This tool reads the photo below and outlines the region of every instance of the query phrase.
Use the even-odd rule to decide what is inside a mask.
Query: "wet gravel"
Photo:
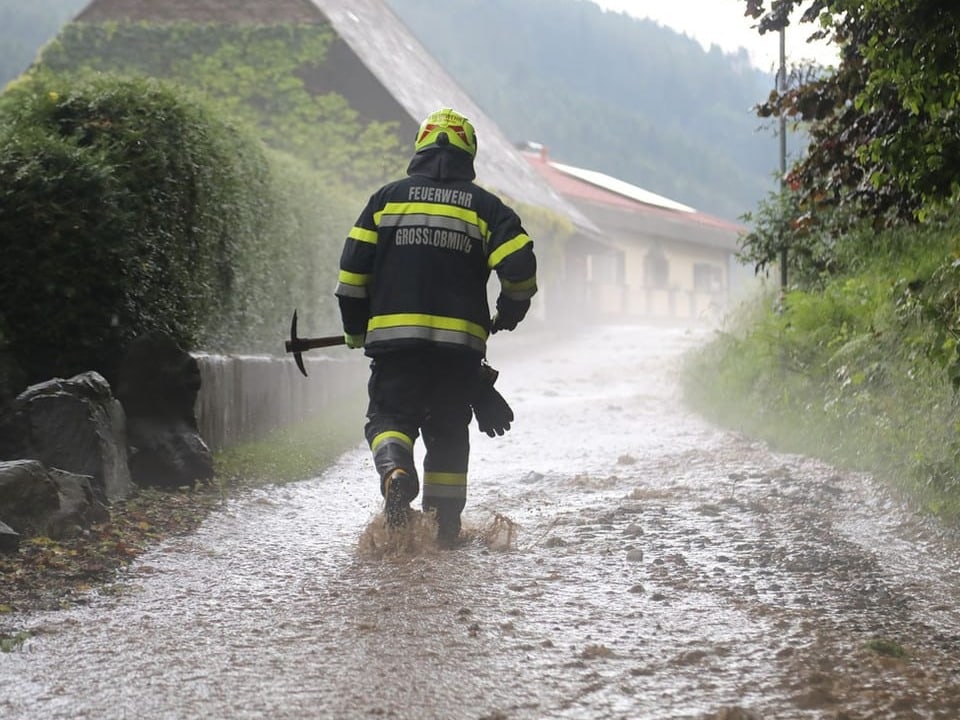
[[[384,534],[371,460],[360,444],[320,477],[235,498],[188,537],[170,539],[140,558],[121,579],[121,592],[96,594],[81,608],[5,620],[32,633],[18,651],[0,654],[0,718],[469,718],[489,720],[571,718],[960,718],[960,544],[952,534],[910,513],[867,475],[839,471],[812,459],[771,453],[761,442],[716,429],[681,407],[674,375],[682,353],[705,339],[705,331],[609,326],[544,349],[494,337],[490,360],[502,371],[498,385],[517,412],[515,427],[501,439],[475,434],[465,543],[452,551],[436,548],[427,518],[399,539]]]

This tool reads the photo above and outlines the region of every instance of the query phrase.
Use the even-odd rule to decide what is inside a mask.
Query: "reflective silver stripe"
[[[467,494],[467,489],[466,485],[459,486],[443,485],[432,485],[424,482],[423,489],[423,494],[424,498],[432,497],[443,498],[466,498]]]
[[[377,342],[407,339],[421,339],[450,344],[462,345],[481,352],[485,351],[486,345],[485,341],[465,332],[419,326],[406,325],[394,327],[373,329],[368,331],[366,341],[367,346]]]
[[[364,298],[368,297],[367,287],[347,284],[341,282],[336,285],[335,295],[342,297]]]
[[[462,219],[453,217],[423,214],[398,214],[390,215],[384,214],[380,220],[380,227],[398,227],[421,226],[451,230],[461,232],[477,240],[483,240],[482,232],[479,227]]]

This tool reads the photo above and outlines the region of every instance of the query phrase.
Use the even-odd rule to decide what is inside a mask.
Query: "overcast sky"
[[[779,33],[767,33],[761,36],[752,26],[756,21],[744,16],[745,0],[591,0],[605,9],[624,12],[639,18],[648,18],[697,40],[707,49],[714,43],[725,51],[736,52],[741,47],[746,48],[754,64],[763,71],[775,71],[779,64]],[[787,64],[804,60],[813,60],[825,65],[836,64],[836,51],[828,45],[813,46],[804,42],[814,28],[808,23],[792,31],[788,28],[786,34]]]

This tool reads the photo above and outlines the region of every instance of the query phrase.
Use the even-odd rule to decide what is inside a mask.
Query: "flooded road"
[[[540,351],[529,345],[500,359],[493,338],[490,361],[502,371],[498,386],[514,407],[517,423],[503,439],[474,434],[464,545],[451,551],[434,547],[427,523],[399,541],[384,536],[371,459],[360,444],[320,477],[232,499],[193,535],[169,540],[144,556],[121,577],[121,593],[96,595],[83,608],[1,621],[35,633],[17,652],[0,654],[0,718],[417,718],[499,720],[558,718],[960,718],[960,546],[956,538],[913,516],[866,476],[842,472],[811,459],[773,454],[763,445],[713,427],[681,408],[675,374],[682,353],[705,339],[705,332],[608,326]]]

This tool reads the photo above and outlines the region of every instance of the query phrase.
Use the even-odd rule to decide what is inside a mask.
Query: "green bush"
[[[819,456],[842,465],[870,471],[904,489],[933,512],[960,519],[960,399],[955,390],[960,373],[957,346],[958,335],[956,277],[959,221],[920,229],[897,229],[876,240],[887,251],[861,260],[857,272],[819,281],[815,289],[790,291],[780,305],[769,296],[744,308],[710,344],[687,359],[684,383],[686,398],[694,408],[715,421],[764,439],[783,450]]]
[[[398,136],[397,122],[384,122],[361,116],[345,97],[331,88],[328,54],[338,37],[329,24],[273,25],[201,24],[183,21],[166,23],[69,23],[56,40],[45,47],[38,65],[64,75],[84,71],[140,75],[171,80],[199,92],[224,113],[248,123],[269,146],[297,155],[334,184],[344,183],[373,188],[403,171],[408,159],[406,149],[411,138]]]
[[[0,270],[0,295],[5,299],[0,323],[8,348],[31,382],[96,368],[111,380],[124,346],[134,337],[150,329],[166,332],[186,348],[218,351],[278,349],[291,308],[296,304],[319,317],[332,315],[331,285],[318,293],[316,274],[336,275],[318,237],[325,222],[338,222],[337,243],[350,222],[327,208],[344,206],[342,198],[325,199],[305,168],[297,170],[297,162],[266,151],[257,138],[223,120],[216,111],[176,87],[156,81],[101,76],[80,82],[39,71],[10,87],[0,98],[0,237],[4,260]]]

